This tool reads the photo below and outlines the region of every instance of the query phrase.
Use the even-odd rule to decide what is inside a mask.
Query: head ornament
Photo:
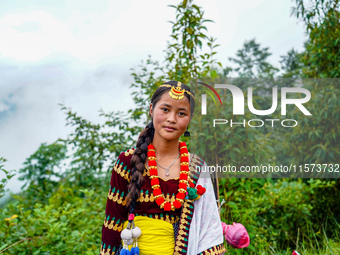
[[[196,99],[195,98],[191,92],[181,87],[181,82],[178,82],[177,85],[164,84],[159,87],[169,87],[171,88],[169,92],[170,97],[176,100],[180,100],[184,98],[184,93],[186,93],[194,99]]]

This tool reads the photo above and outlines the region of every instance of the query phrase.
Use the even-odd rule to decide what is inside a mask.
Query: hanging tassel
[[[139,247],[135,247],[135,254],[132,255],[140,255]]]
[[[126,228],[121,232],[121,238],[123,242],[123,248],[120,253],[120,255],[139,255],[139,249],[137,241],[137,239],[141,234],[141,229],[134,224],[134,214],[130,214],[128,218],[129,221]],[[133,246],[130,251],[128,246],[133,244]]]
[[[128,249],[122,249],[120,253],[120,255],[130,255],[130,253]]]

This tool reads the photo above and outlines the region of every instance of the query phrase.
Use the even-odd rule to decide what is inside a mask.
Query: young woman
[[[126,254],[156,255],[187,254],[191,255],[204,254],[222,254],[226,251],[223,245],[223,232],[210,176],[201,174],[199,170],[207,164],[196,155],[188,152],[186,144],[178,140],[182,135],[189,136],[187,129],[193,116],[195,107],[195,96],[188,86],[175,81],[170,81],[160,86],[153,95],[150,105],[150,115],[152,119],[139,136],[136,147],[121,153],[113,169],[106,207],[104,224],[102,228],[102,238],[101,255]]]

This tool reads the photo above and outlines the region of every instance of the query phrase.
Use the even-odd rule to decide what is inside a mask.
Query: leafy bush
[[[91,254],[99,254],[101,235],[101,226],[103,223],[106,198],[106,192],[98,192],[98,190],[81,190],[85,197],[75,196],[73,188],[60,186],[56,193],[51,196],[47,204],[35,204],[33,210],[25,210],[20,201],[10,204],[4,209],[0,210],[0,222],[5,223],[0,225],[0,253],[9,254]]]

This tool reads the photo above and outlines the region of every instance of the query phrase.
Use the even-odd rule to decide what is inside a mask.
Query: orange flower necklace
[[[152,144],[148,145],[148,154],[147,152],[150,176],[151,182],[151,186],[153,190],[153,194],[156,202],[158,206],[162,209],[164,208],[164,211],[168,211],[178,209],[182,206],[187,191],[189,170],[189,164],[188,151],[187,146],[185,142],[180,142],[179,145],[180,149],[181,163],[181,168],[179,181],[178,192],[176,195],[176,198],[174,202],[166,202],[165,197],[160,188],[159,178],[157,168],[155,149]]]

